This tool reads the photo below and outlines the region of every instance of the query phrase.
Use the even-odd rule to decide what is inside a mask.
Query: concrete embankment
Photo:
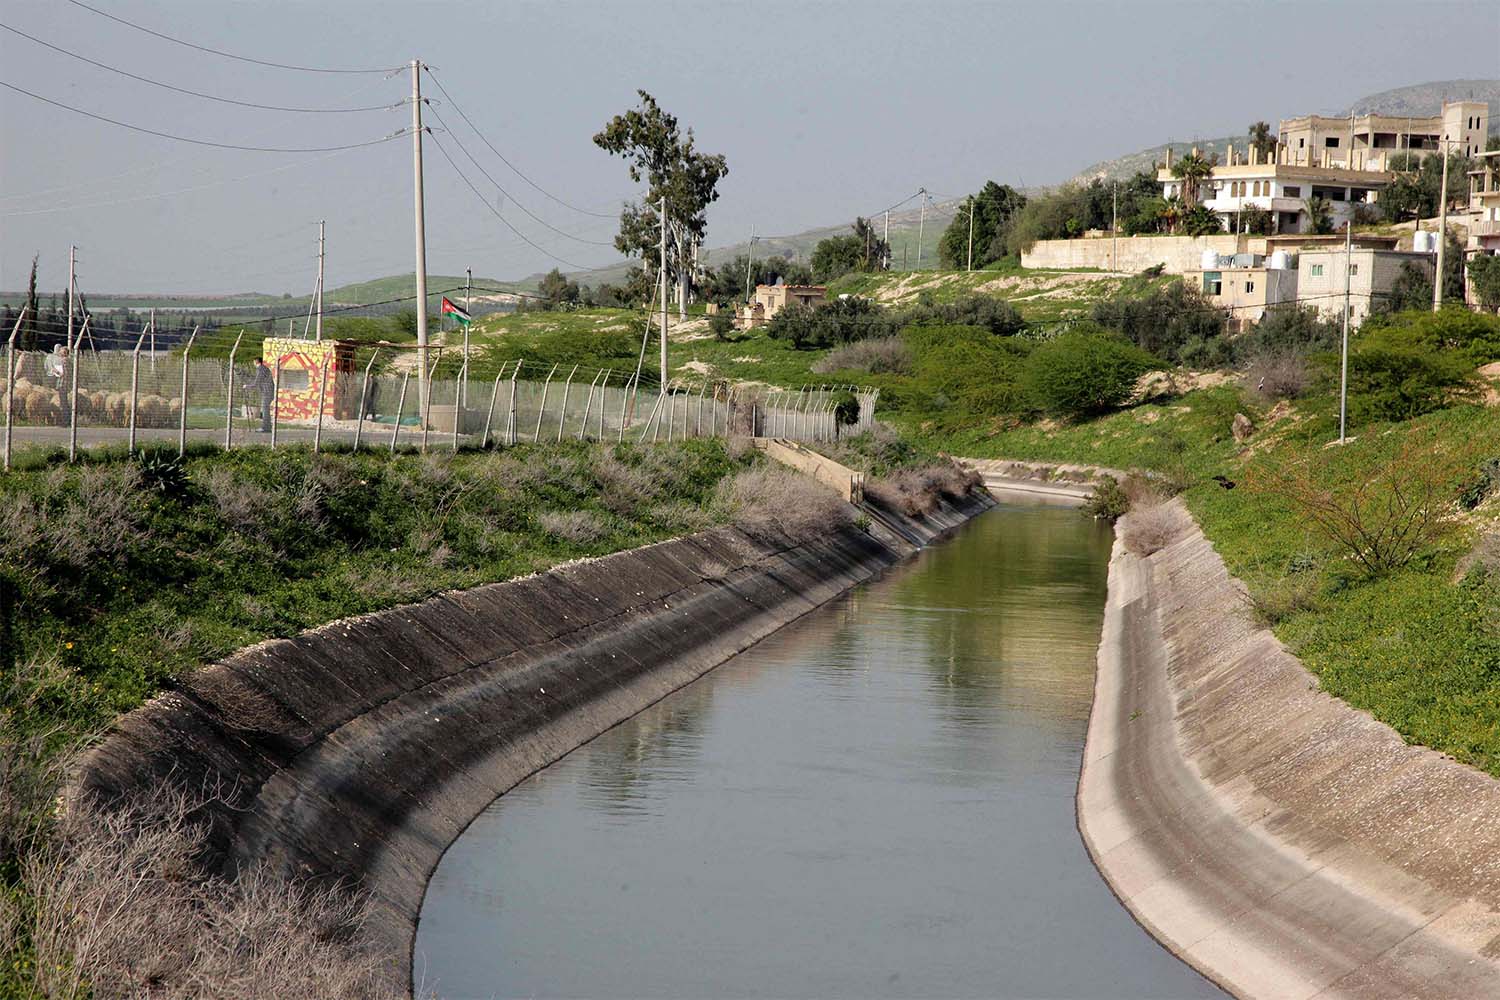
[[[1316,679],[1270,633],[1252,622],[1244,593],[1180,502],[1175,500],[1172,543],[1143,559],[1116,541],[1093,708],[1078,796],[1079,825],[1090,853],[1119,897],[1160,941],[1226,988],[1247,997],[1500,997],[1500,782],[1426,748],[1407,746],[1393,730],[1319,689]]]
[[[191,676],[180,687],[122,718],[81,766],[77,787],[110,798],[137,795],[167,782],[217,795],[204,812],[213,823],[213,861],[227,871],[261,861],[288,875],[339,879],[371,892],[375,943],[389,949],[395,973],[410,982],[412,934],[427,880],[445,848],[484,806],[526,777],[834,596],[870,578],[995,503],[982,491],[916,520],[881,511],[865,529],[849,525],[806,543],[724,528],[557,569],[529,578],[441,595],[423,603],[328,625],[292,639],[261,642]]]

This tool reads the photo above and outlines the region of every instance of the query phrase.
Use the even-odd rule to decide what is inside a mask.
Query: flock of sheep
[[[17,422],[54,426],[67,425],[69,417],[66,393],[34,383],[23,377],[15,380],[14,391],[13,419]],[[74,403],[80,423],[105,424],[123,427],[127,425],[130,413],[130,394],[126,392],[91,391],[78,389]],[[176,426],[180,418],[182,402],[180,397],[168,398],[153,394],[143,394],[139,397],[136,419],[137,426],[145,428]],[[0,384],[0,412],[4,412],[7,402],[4,390]]]

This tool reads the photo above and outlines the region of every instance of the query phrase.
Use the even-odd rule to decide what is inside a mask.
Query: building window
[[[1251,281],[1247,281],[1245,285],[1245,293],[1252,293],[1254,290],[1254,283]]]
[[[1217,296],[1221,294],[1222,288],[1222,272],[1203,272],[1203,292],[1208,295]]]
[[[1298,144],[1299,149],[1305,147],[1305,137],[1299,137]]]
[[[1335,136],[1325,138],[1325,148],[1338,148],[1340,144],[1339,138]]]
[[[1357,262],[1350,265],[1349,271],[1351,276],[1359,274]]]
[[[1300,186],[1292,185],[1286,185],[1283,189],[1284,196],[1293,198],[1300,197]]]
[[[1312,264],[1310,267],[1310,276],[1315,277],[1322,277],[1324,273],[1324,265],[1320,264]]]

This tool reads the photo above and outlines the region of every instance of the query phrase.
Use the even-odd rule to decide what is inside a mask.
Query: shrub
[[[1237,352],[1243,358],[1253,358],[1269,353],[1282,354],[1292,352],[1306,354],[1311,352],[1336,349],[1340,343],[1342,330],[1340,323],[1324,319],[1316,307],[1285,304],[1270,308],[1254,328],[1233,341]]]
[[[1468,259],[1468,275],[1480,304],[1491,310],[1500,309],[1500,256],[1492,254],[1481,254]]]
[[[788,340],[796,350],[823,349],[873,337],[888,336],[895,332],[892,317],[867,298],[849,295],[813,307],[794,303],[780,310],[766,325],[766,335],[772,339]]]
[[[282,881],[263,867],[249,867],[232,880],[214,875],[202,867],[209,825],[195,818],[200,804],[179,794],[161,793],[159,799],[108,811],[88,803],[77,804],[46,847],[25,859],[25,875],[36,896],[19,918],[36,954],[29,985],[36,995],[61,998],[149,996],[206,998],[315,996],[332,1000],[369,1000],[406,995],[401,985],[385,979],[386,960],[360,941],[366,913],[360,900],[338,889]]]
[[[889,373],[908,374],[912,365],[912,354],[905,342],[898,335],[859,341],[834,348],[823,358],[811,365],[811,370],[816,373],[825,374],[841,371],[858,371],[875,374]]]
[[[1075,418],[1103,413],[1122,404],[1130,395],[1139,376],[1155,367],[1154,359],[1118,338],[1084,333],[1074,333],[1059,336],[1038,346],[1027,360],[1022,375],[1022,386],[1032,402],[1041,409],[1058,415]]]
[[[1371,333],[1363,333],[1349,353],[1349,405],[1351,417],[1357,420],[1403,421],[1457,402],[1477,399],[1477,388],[1473,376],[1473,364],[1460,355],[1432,346],[1430,341],[1409,329],[1398,327],[1379,327]],[[1336,375],[1337,358],[1330,358],[1328,363]]]
[[[1034,348],[1034,343],[1021,337],[998,338],[979,328],[923,326],[907,329],[903,336],[915,353],[913,392],[919,407],[935,411],[942,425],[969,426],[975,418],[1018,412],[1026,407],[1026,398],[1019,384],[1024,361]]]
[[[942,325],[979,327],[996,336],[1011,336],[1025,329],[1025,322],[1018,311],[1006,301],[997,297],[980,293],[969,293],[947,303],[938,303],[925,296],[916,303],[896,312],[894,323],[899,327],[918,325]]]
[[[1200,294],[1179,281],[1174,281],[1161,288],[1151,288],[1141,295],[1139,283],[1128,283],[1116,296],[1095,304],[1091,317],[1098,323],[1121,334],[1147,352],[1173,362],[1179,362],[1181,349],[1192,340],[1208,341],[1223,334],[1225,317]]]
[[[728,312],[722,310],[708,317],[708,325],[715,339],[721,342],[725,342],[729,340],[734,328],[732,315]]]
[[[1424,308],[1401,312],[1372,315],[1361,330],[1362,335],[1384,331],[1386,336],[1398,336],[1407,342],[1431,350],[1461,351],[1477,364],[1500,356],[1500,318],[1474,312],[1460,305],[1449,305],[1437,312]]]
[[[1296,399],[1306,391],[1310,381],[1310,375],[1305,357],[1295,349],[1266,350],[1252,359],[1243,378],[1243,384],[1268,399]]]
[[[1402,435],[1392,449],[1389,439],[1360,442],[1341,449],[1321,449],[1298,457],[1264,462],[1247,470],[1247,489],[1281,502],[1373,577],[1404,567],[1453,528],[1447,517],[1475,463],[1468,442],[1445,439],[1430,431]]]
[[[780,533],[794,542],[808,541],[833,531],[853,521],[854,509],[829,488],[808,477],[781,467],[759,465],[722,481],[717,488],[714,502],[735,524],[752,533]]]
[[[1177,530],[1177,519],[1172,510],[1164,503],[1131,511],[1124,525],[1122,541],[1127,550],[1140,557],[1146,557],[1158,551],[1170,543]]]
[[[1114,476],[1104,476],[1095,485],[1093,490],[1082,508],[1083,513],[1095,518],[1104,520],[1111,524],[1115,523],[1130,510],[1130,500]]]

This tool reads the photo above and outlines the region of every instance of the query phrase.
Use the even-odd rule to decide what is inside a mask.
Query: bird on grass
[[[1226,490],[1232,490],[1238,485],[1221,474],[1212,477],[1212,480]]]

